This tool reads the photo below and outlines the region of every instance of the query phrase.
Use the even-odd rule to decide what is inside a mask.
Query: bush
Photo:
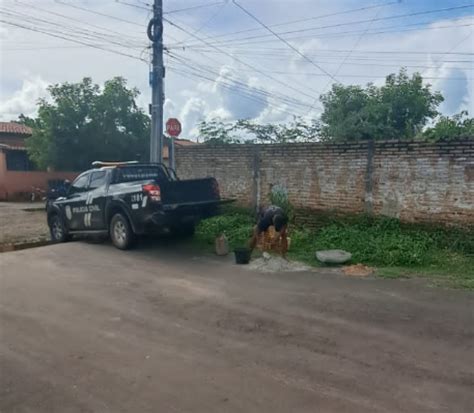
[[[458,229],[433,229],[410,225],[402,224],[396,219],[360,217],[356,219],[352,219],[350,223],[346,221],[331,220],[317,232],[296,228],[292,230],[290,235],[292,239],[291,253],[295,258],[302,259],[308,262],[314,262],[314,254],[316,250],[331,249],[343,249],[352,253],[354,262],[380,266],[416,266],[425,265],[444,260],[449,256],[456,254],[468,255],[474,253],[474,238],[472,232],[468,232]]]
[[[462,285],[474,287],[474,230],[435,228],[417,225],[402,224],[396,219],[361,217],[335,218],[325,220],[324,226],[317,231],[290,226],[291,245],[289,252],[290,257],[314,265],[318,265],[315,255],[316,250],[331,249],[345,249],[353,254],[353,262],[382,267],[417,268],[421,271],[440,272],[453,276],[462,281]],[[216,237],[223,233],[228,237],[230,246],[232,248],[246,245],[251,235],[255,220],[251,214],[241,210],[231,210],[222,215],[202,221],[197,228],[196,237],[198,241],[209,246],[214,244]]]
[[[227,236],[231,248],[246,246],[251,236],[254,223],[254,219],[250,214],[240,213],[229,213],[231,214],[213,217],[202,221],[198,226],[196,230],[196,236],[197,240],[209,245],[213,245],[217,237],[223,233]]]

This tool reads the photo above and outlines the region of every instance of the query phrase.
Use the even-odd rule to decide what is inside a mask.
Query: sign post
[[[169,118],[166,123],[166,131],[169,137],[170,135],[169,154],[169,167],[175,171],[175,151],[174,138],[180,135],[181,131],[181,125],[178,119],[174,118]]]

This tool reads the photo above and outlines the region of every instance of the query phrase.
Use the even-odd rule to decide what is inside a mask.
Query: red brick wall
[[[331,144],[235,145],[216,147],[202,145],[195,147],[177,148],[176,162],[178,175],[183,178],[214,176],[218,180],[223,197],[236,198],[241,205],[254,206],[268,202],[268,194],[272,185],[284,185],[288,190],[290,199],[296,207],[316,211],[329,211],[341,213],[358,213],[365,212],[396,217],[405,221],[459,223],[474,223],[474,140],[435,144],[418,142],[393,141],[379,142],[372,145],[367,142]]]

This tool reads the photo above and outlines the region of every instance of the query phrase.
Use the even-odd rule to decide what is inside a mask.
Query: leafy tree
[[[445,116],[441,116],[433,127],[428,128],[423,132],[422,137],[434,141],[461,139],[474,139],[474,118],[469,118],[467,110],[462,112],[451,117]]]
[[[440,92],[433,92],[430,85],[423,85],[422,76],[418,73],[413,74],[411,78],[407,75],[406,69],[402,69],[398,75],[392,74],[386,77],[385,85],[379,87],[369,84],[364,88],[357,86],[346,86],[338,84],[334,84],[331,91],[321,97],[324,108],[321,118],[323,124],[321,132],[323,140],[348,140],[373,139],[412,139],[419,133],[429,120],[438,115],[437,107],[444,100]]]
[[[288,124],[267,124],[261,125],[249,120],[239,120],[235,122],[225,122],[215,119],[208,121],[202,121],[199,126],[199,132],[205,143],[210,144],[253,143],[278,143],[301,142],[309,142],[319,140],[319,122],[313,120],[307,123],[300,118],[294,118],[294,120]]]
[[[20,121],[33,127],[33,136],[27,140],[27,146],[30,157],[41,169],[50,166],[60,170],[80,170],[88,168],[93,160],[127,160],[147,157],[149,134],[149,117],[136,105],[136,99],[139,94],[138,90],[127,88],[125,79],[117,77],[105,82],[102,89],[89,78],[85,78],[79,83],[67,83],[52,85],[48,89],[51,96],[50,100],[43,99],[39,101],[38,116],[34,120],[20,116]]]
[[[241,143],[240,139],[234,136],[234,125],[231,123],[225,123],[217,119],[214,119],[210,121],[201,121],[199,125],[199,135],[204,141],[206,143],[210,145],[216,145],[237,143]]]

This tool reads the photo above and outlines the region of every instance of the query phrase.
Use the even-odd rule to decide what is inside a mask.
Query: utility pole
[[[163,31],[163,8],[162,6],[163,0],[154,0],[153,11],[153,16],[148,25],[147,32],[148,37],[152,44],[152,65],[150,73],[150,84],[152,88],[151,121],[150,152],[150,162],[163,162],[163,106],[164,100],[163,81],[164,75],[163,52],[163,41],[162,37]]]

